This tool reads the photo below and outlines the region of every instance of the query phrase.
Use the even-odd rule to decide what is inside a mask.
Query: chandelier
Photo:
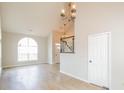
[[[66,20],[68,22],[74,21],[74,20],[76,17],[76,7],[75,3],[68,3],[66,8],[61,10],[61,14],[60,15],[63,21],[64,20],[65,21]],[[65,25],[66,25],[66,24],[65,23]]]

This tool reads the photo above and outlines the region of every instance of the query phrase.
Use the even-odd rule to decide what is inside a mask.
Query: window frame
[[[18,43],[17,50],[18,54],[17,58],[18,62],[22,62],[33,61],[37,61],[38,59],[38,45],[36,41],[32,38],[28,37],[26,37],[21,39],[18,41]],[[32,54],[30,50],[32,48],[33,49],[34,47],[35,52],[32,51]],[[29,56],[33,56],[32,55],[36,56],[34,58]],[[25,51],[23,54],[22,50],[26,50]],[[24,46],[24,42],[27,42],[25,44]],[[25,59],[23,55],[27,56],[25,57]],[[30,43],[33,42],[32,44]],[[33,44],[34,42],[34,46]],[[21,58],[22,56],[22,60]],[[27,40],[28,41],[26,41],[26,40]],[[22,45],[21,46],[21,44],[22,44]],[[23,49],[20,49],[21,48]],[[31,59],[32,58],[34,59]]]

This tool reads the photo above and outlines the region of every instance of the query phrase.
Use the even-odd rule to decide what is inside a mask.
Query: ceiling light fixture
[[[61,12],[60,16],[61,16],[63,20],[68,20],[68,22],[73,21],[74,21],[74,20],[76,17],[76,5],[74,3],[70,3],[69,2],[68,7],[65,11],[65,9],[62,9]]]

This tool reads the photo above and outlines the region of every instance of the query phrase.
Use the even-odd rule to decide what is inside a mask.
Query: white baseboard
[[[88,83],[89,83],[89,81],[76,76],[66,72],[62,71],[59,71],[62,73],[69,76],[82,81]]]
[[[7,68],[18,67],[31,65],[44,64],[49,64],[45,62],[44,63],[42,62],[37,62],[39,63],[35,63],[23,64],[11,65],[1,67],[3,68]]]

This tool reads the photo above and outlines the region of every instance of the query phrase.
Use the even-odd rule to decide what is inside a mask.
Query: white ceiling
[[[30,34],[41,36],[46,36],[52,31],[56,28],[60,21],[60,12],[63,7],[63,5],[64,3],[48,3],[41,2],[39,3],[0,3],[1,8],[2,22],[2,31],[13,32],[21,33]]]

